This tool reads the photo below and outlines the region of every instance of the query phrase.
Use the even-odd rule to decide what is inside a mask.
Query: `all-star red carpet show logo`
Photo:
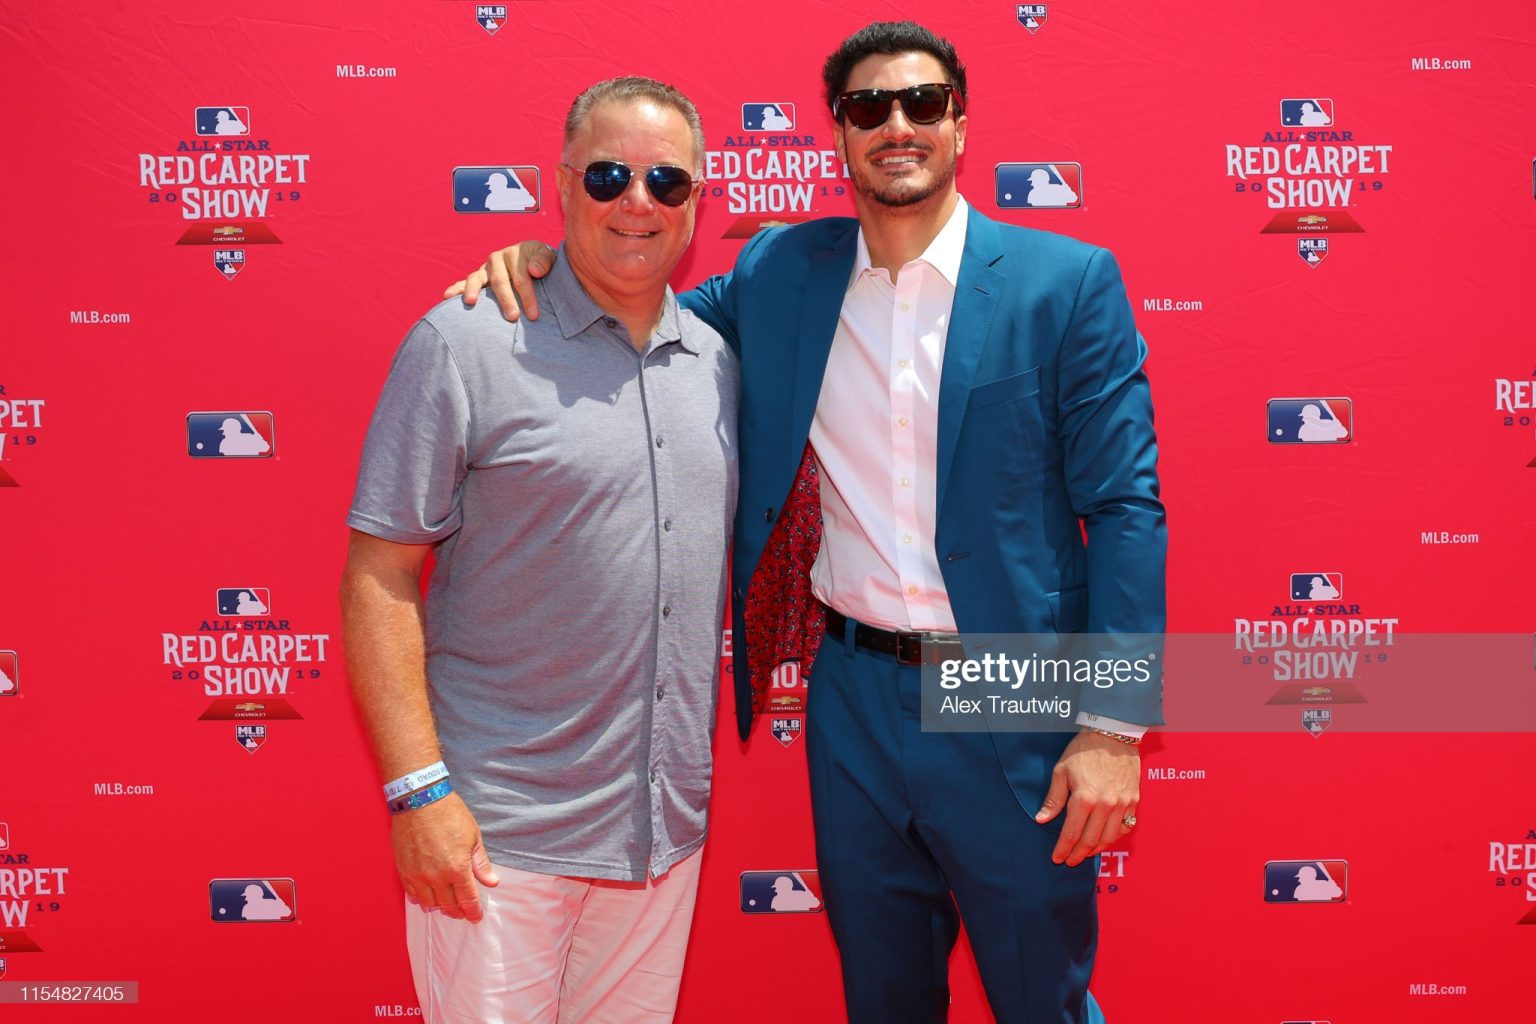
[[[1278,115],[1254,146],[1231,142],[1225,146],[1225,175],[1233,179],[1236,193],[1263,195],[1266,209],[1272,211],[1260,233],[1314,236],[1359,233],[1365,230],[1355,215],[1360,206],[1368,206],[1385,190],[1392,163],[1392,145],[1361,143],[1353,130],[1340,127],[1342,118],[1333,99],[1325,97],[1281,98]],[[1298,244],[1298,256],[1310,267],[1318,267],[1330,252],[1329,242]]]
[[[0,957],[44,951],[34,934],[38,930],[45,933],[57,916],[67,910],[70,867],[43,866],[26,846],[26,838],[7,822],[0,821]]]
[[[301,719],[289,698],[305,683],[321,679],[329,648],[330,634],[296,632],[289,620],[274,613],[271,588],[252,586],[228,586],[215,588],[210,617],[200,621],[195,632],[160,634],[160,651],[171,682],[189,687],[210,701],[199,716],[200,721],[234,722],[233,741],[250,755],[256,753],[269,740],[269,722]]]
[[[799,103],[781,98],[761,98],[742,103],[741,133],[725,136],[719,148],[706,152],[705,187],[708,197],[724,201],[728,212],[735,217],[722,237],[747,239],[763,228],[803,222],[821,214],[828,203],[836,203],[849,194],[848,171],[833,149],[831,136],[814,135],[801,120],[818,107],[816,103]]]
[[[227,280],[235,278],[246,265],[245,245],[280,244],[281,240],[265,221],[280,209],[301,204],[308,179],[310,155],[275,152],[270,140],[257,131],[258,117],[249,106],[230,104],[195,107],[191,119],[191,135],[178,140],[173,153],[138,153],[138,177],[151,205],[173,208],[187,224],[176,244],[215,246],[214,269]]]
[[[1523,838],[1510,841],[1490,841],[1488,871],[1494,875],[1494,886],[1522,893],[1520,900],[1525,913],[1515,922],[1520,925],[1536,925],[1536,829],[1529,829]]]
[[[1345,589],[1345,573],[1331,566],[1308,567],[1304,564],[1288,576],[1287,601],[1273,604],[1268,618],[1234,619],[1234,640],[1241,664],[1264,674],[1268,705],[1300,705],[1300,726],[1316,739],[1335,721],[1336,706],[1368,703],[1355,681],[1362,669],[1388,661],[1398,633],[1399,618],[1364,614],[1362,605],[1350,599]]]
[[[39,442],[43,425],[46,400],[29,396],[17,389],[14,393],[0,382],[0,488],[19,487],[19,482],[10,470],[19,459],[31,454]]]
[[[1536,434],[1536,369],[1533,369],[1529,378],[1497,378],[1494,383],[1494,393],[1495,407],[1502,426]],[[1536,470],[1536,455],[1525,465]]]

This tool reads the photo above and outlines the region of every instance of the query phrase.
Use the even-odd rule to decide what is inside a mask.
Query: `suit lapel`
[[[992,322],[1003,289],[1004,275],[993,266],[1003,257],[1000,235],[995,224],[971,208],[968,221],[966,240],[944,352],[939,395],[936,479],[938,513],[942,517],[949,476],[965,411],[981,354],[987,343]]]
[[[793,349],[795,363],[794,384],[785,457],[798,461],[809,433],[855,255],[856,227],[856,221],[834,233],[826,247],[813,253],[808,263],[807,273],[798,293],[783,296],[784,303],[801,303],[798,332]]]

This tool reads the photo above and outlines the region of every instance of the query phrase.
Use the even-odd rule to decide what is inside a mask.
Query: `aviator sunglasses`
[[[584,190],[596,202],[610,202],[620,197],[630,185],[633,172],[629,165],[618,161],[600,160],[589,163],[583,171],[568,164],[569,170],[581,172]],[[687,201],[696,184],[692,176],[681,167],[660,164],[656,165],[636,165],[636,169],[645,168],[644,181],[651,195],[661,204],[671,207],[680,207]]]
[[[890,115],[894,101],[899,100],[905,118],[914,124],[925,125],[935,124],[943,119],[948,109],[950,98],[954,98],[956,115],[963,113],[963,104],[951,85],[942,83],[916,85],[897,90],[865,89],[840,94],[833,103],[833,111],[835,118],[845,118],[853,127],[863,130],[874,129],[884,124]]]

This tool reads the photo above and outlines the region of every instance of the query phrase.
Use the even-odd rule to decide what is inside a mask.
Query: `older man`
[[[675,89],[647,78],[620,78],[595,85],[576,99],[568,115],[558,181],[567,232],[559,268],[540,283],[540,299],[552,317],[510,325],[490,305],[440,304],[411,329],[395,359],[368,434],[349,524],[353,530],[342,592],[349,672],[387,787],[396,860],[409,901],[407,932],[418,994],[429,1021],[621,1024],[671,1020],[691,920],[706,822],[726,551],[736,494],[736,360],[717,333],[680,308],[666,283],[692,234],[704,142],[695,106]],[[417,582],[430,551],[437,557],[424,607]]]

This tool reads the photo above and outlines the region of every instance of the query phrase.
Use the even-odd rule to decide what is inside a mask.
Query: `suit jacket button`
[[[774,511],[773,507],[769,507],[764,513],[765,522],[772,522],[774,517]]]

